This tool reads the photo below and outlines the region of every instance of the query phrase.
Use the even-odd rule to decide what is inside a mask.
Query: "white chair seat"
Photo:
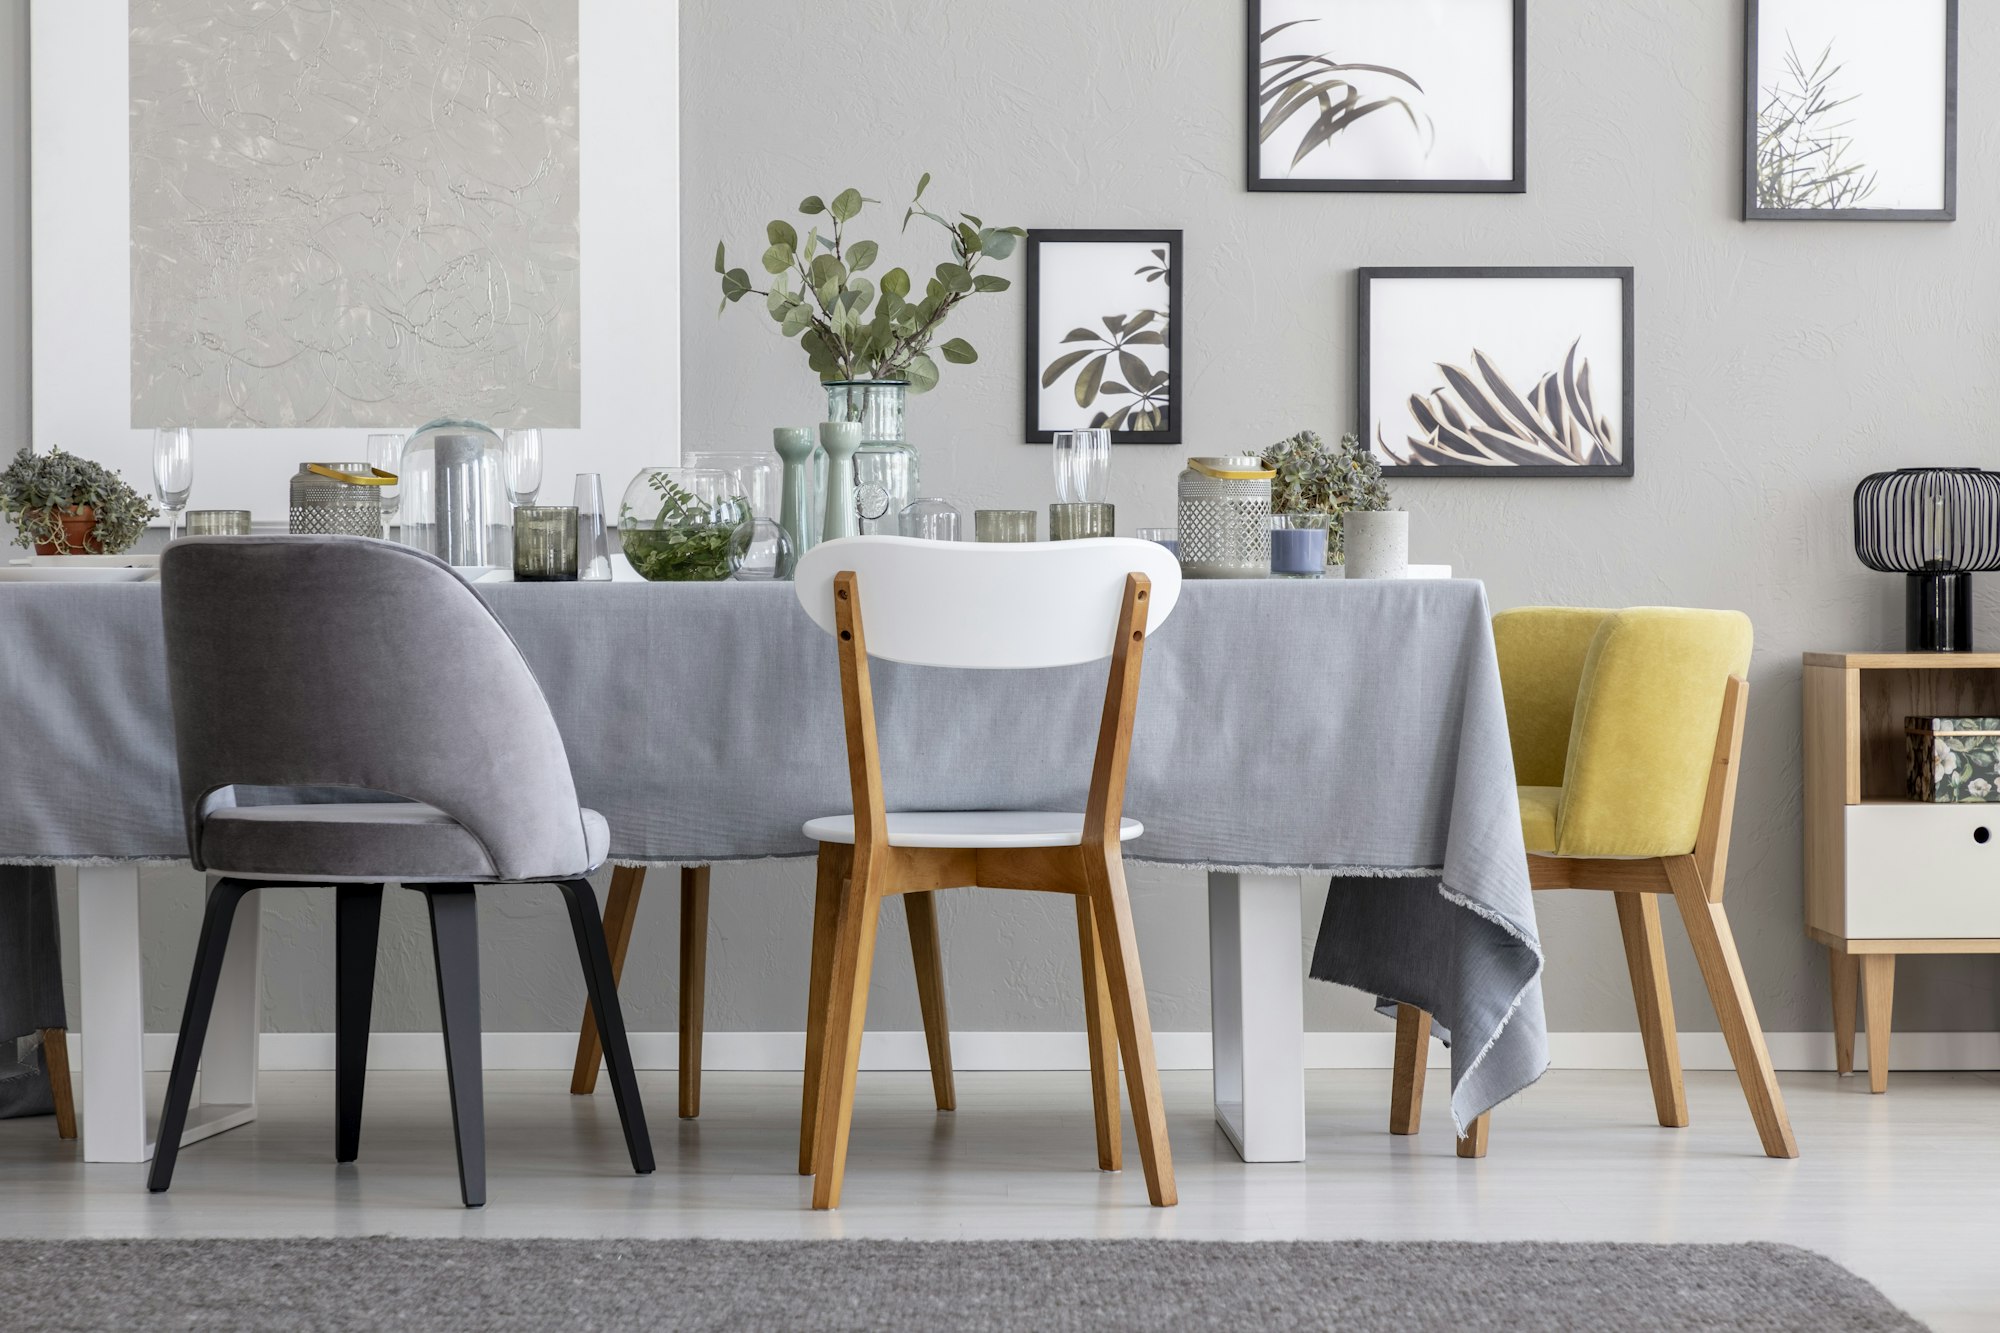
[[[1078,846],[1082,841],[1084,817],[1081,813],[1028,811],[891,812],[886,819],[889,846],[921,848],[1016,848]],[[811,819],[804,826],[804,835],[818,842],[852,845],[856,839],[852,814]],[[1139,820],[1121,819],[1120,842],[1137,838],[1145,831]]]

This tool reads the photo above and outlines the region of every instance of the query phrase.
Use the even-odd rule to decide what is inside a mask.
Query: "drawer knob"
[[[1984,844],[1988,842],[1991,836],[1989,829],[1983,825],[1975,829],[1973,833],[1973,838],[1976,843],[1980,844]]]

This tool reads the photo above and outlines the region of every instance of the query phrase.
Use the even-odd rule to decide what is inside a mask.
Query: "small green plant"
[[[1343,563],[1344,545],[1340,517],[1351,511],[1381,511],[1389,509],[1391,497],[1379,463],[1352,432],[1344,435],[1337,446],[1329,447],[1317,432],[1304,430],[1263,451],[1262,464],[1276,472],[1272,485],[1272,507],[1274,514],[1323,513],[1329,515],[1328,564]]]
[[[636,572],[649,581],[717,581],[730,578],[729,551],[732,533],[749,515],[747,500],[739,496],[712,502],[699,498],[661,472],[649,478],[649,486],[663,498],[660,509],[650,521],[634,517],[630,505],[622,507],[619,521],[620,545]]]
[[[846,228],[872,200],[849,188],[828,201],[812,195],[798,205],[805,218],[829,217],[831,236],[822,237],[818,224],[809,225],[803,241],[793,224],[779,219],[768,223],[761,266],[772,279],[767,290],[755,289],[746,269],[728,267],[724,242],[717,245],[715,268],[721,276],[722,310],[746,296],[760,296],[785,337],[799,337],[813,371],[826,382],[875,379],[907,381],[911,392],[922,393],[937,385],[940,372],[928,349],[942,322],[971,294],[1007,291],[1009,280],[974,270],[984,261],[1005,261],[1027,233],[1020,227],[988,227],[977,217],[962,212],[957,223],[920,206],[931,175],[924,173],[904,217],[903,231],[919,216],[941,226],[951,238],[952,259],[938,265],[917,297],[910,274],[899,266],[882,274],[879,285],[862,275],[880,256],[877,241],[848,239]],[[947,363],[971,364],[979,355],[966,339],[952,338],[937,349]]]
[[[75,554],[87,551],[118,554],[136,544],[158,509],[117,474],[95,462],[54,448],[42,455],[24,446],[0,476],[0,514],[17,527],[15,542],[22,547],[52,546],[57,554]],[[70,542],[62,521],[65,512],[90,508],[95,521],[89,538],[81,546]]]

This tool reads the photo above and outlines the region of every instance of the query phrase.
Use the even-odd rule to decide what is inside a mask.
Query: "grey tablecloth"
[[[1462,1123],[1534,1080],[1546,1065],[1537,940],[1484,588],[1468,581],[1367,582],[1188,583],[1177,612],[1148,645],[1125,811],[1147,827],[1127,853],[1137,860],[1197,867],[1334,871],[1314,975],[1423,1005],[1454,1030],[1454,1116]],[[782,585],[619,585],[481,585],[538,675],[567,739],[582,801],[609,819],[614,857],[625,861],[721,861],[810,854],[801,823],[849,804],[834,650]],[[155,585],[0,585],[0,863],[184,857]],[[1105,677],[1101,667],[997,674],[881,666],[874,672],[887,799],[899,809],[1082,808]]]

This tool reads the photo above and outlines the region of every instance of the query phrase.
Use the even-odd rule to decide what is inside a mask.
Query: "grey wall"
[[[1352,270],[1361,264],[1628,264],[1638,268],[1638,477],[1631,482],[1402,482],[1418,556],[1485,579],[1494,602],[1740,606],[1756,620],[1759,642],[1729,902],[1761,1013],[1772,1030],[1825,1030],[1824,966],[1800,927],[1799,652],[1895,643],[1900,589],[1853,561],[1844,510],[1854,480],[1884,466],[1993,462],[2000,217],[1992,81],[1965,79],[1958,224],[1747,225],[1737,220],[1742,15],[1737,0],[1536,0],[1530,49],[1528,195],[1251,196],[1242,190],[1242,8],[1231,0],[1022,0],[1000,7],[888,0],[683,0],[684,435],[688,447],[760,448],[773,424],[813,421],[822,405],[800,354],[747,305],[717,321],[709,271],[718,237],[747,259],[761,249],[762,224],[803,196],[855,186],[885,203],[862,220],[895,263],[935,263],[934,236],[893,230],[916,176],[933,171],[932,202],[1027,226],[1180,227],[1186,230],[1186,449],[1120,448],[1112,484],[1124,526],[1171,522],[1173,480],[1184,454],[1261,445],[1306,425],[1334,433],[1352,419]],[[911,411],[928,490],[973,505],[1042,504],[1049,494],[1046,452],[1020,444],[1021,299],[1019,291],[969,304],[954,329],[984,353]],[[967,1029],[1076,1029],[1068,911],[1016,895],[954,895],[945,916],[954,1022]],[[717,870],[708,1008],[712,1029],[797,1029],[803,1009],[809,869],[755,864]],[[544,895],[496,892],[485,901],[489,1029],[563,1029],[581,1008],[560,910]],[[1593,895],[1542,899],[1550,1025],[1557,1030],[1629,1030],[1631,1006],[1610,905]],[[1132,880],[1158,1028],[1206,1026],[1205,910],[1200,876],[1139,868]],[[267,912],[269,1016],[279,1030],[330,1026],[330,901],[293,892]],[[1993,1028],[1995,966],[1985,959],[1917,959],[1900,969],[1898,1026],[1917,1029]],[[198,889],[186,873],[148,872],[149,1027],[172,1028],[191,946]],[[668,875],[640,918],[626,992],[637,1029],[671,1029],[674,931]],[[378,1019],[382,1029],[429,1026],[427,942],[413,896],[396,895]],[[0,275],[0,430],[21,419],[25,280],[11,257]],[[25,62],[12,5],[0,41],[0,165],[21,154]],[[873,1019],[891,1029],[918,1025],[900,929],[890,923]],[[2000,57],[2000,12],[1964,6],[1962,67],[1976,73]],[[1359,997],[1311,985],[1312,1027],[1380,1030]],[[1668,926],[1684,1029],[1713,1026],[1679,926]],[[5,190],[0,247],[18,254],[26,191]],[[1981,630],[2000,635],[1990,599]]]

